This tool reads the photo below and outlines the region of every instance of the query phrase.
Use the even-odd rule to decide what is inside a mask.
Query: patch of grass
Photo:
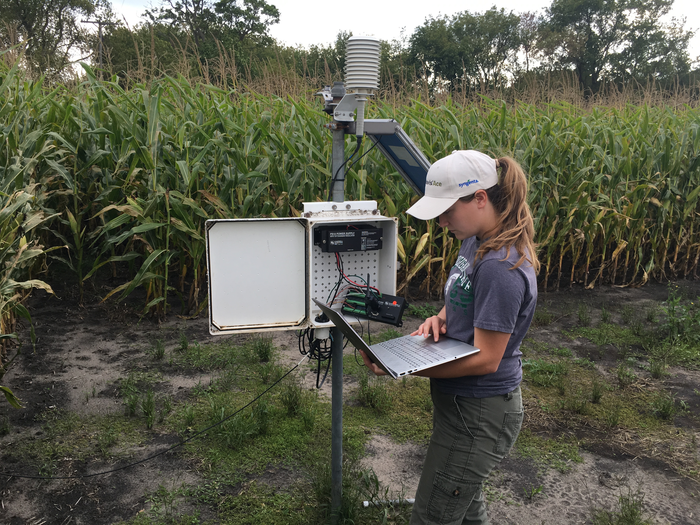
[[[602,323],[597,327],[584,327],[575,329],[567,332],[567,335],[573,339],[580,337],[585,337],[598,346],[602,346],[612,344],[619,346],[641,345],[644,340],[643,335],[637,334],[629,327],[622,327],[612,324]]]
[[[599,404],[600,403],[605,391],[607,388],[606,384],[598,379],[599,378],[594,378],[591,389],[591,402],[595,404]]]
[[[526,380],[534,385],[544,387],[558,386],[561,382],[563,377],[569,374],[569,368],[567,363],[563,361],[554,362],[550,362],[542,360],[529,360],[523,360],[523,368]]]
[[[551,354],[557,356],[567,358],[573,357],[573,354],[571,350],[567,348],[563,347],[559,347],[551,350]]]
[[[663,303],[661,308],[665,314],[665,322],[663,326],[668,334],[668,338],[672,341],[682,341],[688,343],[700,344],[700,297],[693,300],[686,300],[682,291],[677,285],[670,284],[668,299]]]
[[[271,337],[260,337],[253,340],[251,344],[254,356],[261,362],[265,363],[271,361],[273,357],[274,351],[274,346]]]
[[[162,360],[165,355],[165,347],[164,343],[162,339],[156,339],[148,353],[150,354],[153,359],[158,360]]]
[[[631,324],[631,323],[634,318],[634,308],[630,305],[623,305],[621,311],[621,317],[622,323],[627,325]]]
[[[370,344],[375,344],[394,339],[401,337],[403,334],[397,330],[393,328],[389,328],[376,333],[371,335],[371,342],[368,335],[366,333],[364,339]]]
[[[186,333],[184,330],[180,330],[178,336],[178,344],[176,348],[178,352],[184,353],[188,351],[189,345],[189,341]]]
[[[388,413],[392,408],[392,399],[386,384],[388,379],[381,377],[370,376],[370,373],[365,373],[360,376],[357,397],[359,403],[363,406],[371,408],[382,414]]]
[[[146,427],[151,430],[155,422],[156,414],[156,409],[155,396],[153,390],[149,389],[142,397],[140,403],[140,407],[144,417],[146,421]]]
[[[564,404],[565,408],[577,414],[584,415],[589,414],[589,405],[588,407],[589,399],[580,388],[571,396],[567,397]]]
[[[546,326],[550,324],[554,321],[554,315],[550,312],[548,310],[546,306],[538,306],[535,311],[532,322],[532,326],[539,327]]]
[[[651,408],[656,417],[665,420],[672,420],[675,415],[679,412],[679,407],[677,406],[675,396],[666,392],[659,392],[651,399]]]
[[[563,436],[553,439],[537,436],[528,429],[523,429],[520,433],[515,445],[515,451],[521,457],[531,459],[541,467],[548,468],[553,468],[558,471],[564,473],[570,471],[572,467],[572,463],[582,463],[583,459],[580,454],[577,445],[569,438]]]
[[[406,311],[409,315],[423,319],[437,315],[439,311],[435,306],[428,304],[419,305],[417,304],[409,304]]]
[[[549,354],[552,350],[551,346],[547,343],[536,340],[530,337],[526,337],[521,345],[520,349],[523,355],[545,354]]]
[[[637,377],[634,373],[629,363],[624,361],[619,363],[616,369],[616,374],[620,388],[622,389],[626,388],[636,381]]]
[[[585,327],[589,326],[591,322],[590,309],[587,304],[583,302],[579,304],[577,313],[579,325]]]
[[[595,362],[594,362],[587,358],[576,358],[571,362],[575,365],[583,368],[592,369],[590,370],[595,369]]]
[[[651,359],[649,363],[649,371],[652,378],[656,379],[660,379],[668,374],[667,369],[668,368],[666,364],[663,360],[659,359]]]
[[[621,407],[619,404],[615,404],[615,405],[605,410],[603,414],[603,421],[606,427],[611,429],[617,427],[620,422],[621,412]]]
[[[41,438],[21,440],[13,444],[12,451],[13,456],[41,469],[46,473],[55,475],[59,473],[57,459],[69,457],[77,461],[83,461],[92,457],[111,457],[111,448],[117,445],[128,447],[140,444],[145,437],[139,432],[139,421],[115,415],[99,416],[79,416],[75,413],[59,410],[52,410],[42,414],[37,418],[43,422]]]
[[[653,523],[646,518],[644,513],[643,494],[639,492],[634,493],[630,490],[627,494],[621,494],[618,499],[617,509],[611,510],[596,509],[593,513],[592,520],[593,525],[650,525]]]

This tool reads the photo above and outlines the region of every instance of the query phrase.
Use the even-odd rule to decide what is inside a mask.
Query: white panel
[[[243,219],[233,220],[207,221],[207,251],[209,275],[210,329],[212,333],[231,331],[259,331],[267,329],[292,329],[304,324],[306,320],[307,276],[306,224],[303,219]]]

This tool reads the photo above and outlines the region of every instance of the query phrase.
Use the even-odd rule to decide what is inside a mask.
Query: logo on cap
[[[465,187],[467,187],[474,183],[478,183],[480,181],[476,180],[468,180],[468,181],[460,183],[459,186],[460,188]]]
[[[442,186],[442,182],[434,180],[426,180],[426,185],[433,186],[441,187]]]

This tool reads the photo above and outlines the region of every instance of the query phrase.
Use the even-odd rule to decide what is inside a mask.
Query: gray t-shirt
[[[446,336],[474,344],[474,327],[512,334],[497,372],[491,374],[445,379],[433,379],[440,392],[468,397],[481,398],[505,394],[515,389],[522,381],[522,368],[520,346],[533,318],[537,300],[537,285],[535,271],[526,260],[518,269],[511,269],[520,257],[514,247],[506,260],[507,248],[488,253],[476,262],[476,253],[481,243],[474,237],[464,240],[457,260],[451,271],[445,286],[446,324]]]

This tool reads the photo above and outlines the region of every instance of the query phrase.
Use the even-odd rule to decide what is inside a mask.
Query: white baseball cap
[[[477,190],[490,188],[498,184],[498,177],[496,169],[496,160],[480,152],[473,150],[458,150],[432,164],[427,174],[424,196],[406,211],[407,213],[419,219],[426,220],[432,219],[443,213],[462,197],[473,195]]]

